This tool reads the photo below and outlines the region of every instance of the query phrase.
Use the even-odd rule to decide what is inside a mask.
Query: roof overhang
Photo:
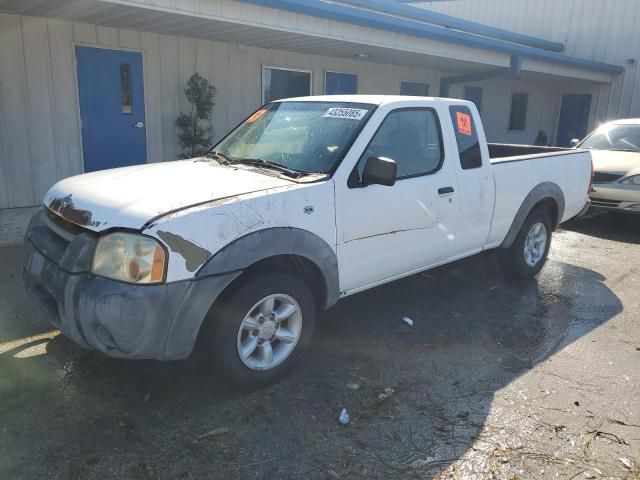
[[[138,0],[0,0],[0,10],[28,15],[62,18],[78,22],[209,39],[260,47],[305,53],[354,59],[363,54],[369,55],[372,61],[426,68],[457,75],[480,73],[490,68],[510,68],[512,55],[522,56],[522,72],[542,73],[553,78],[567,78],[593,82],[610,82],[618,67],[565,56],[557,53],[488,38],[339,4],[315,0],[253,0],[217,2],[210,1],[186,2],[184,9],[171,8]],[[556,60],[549,62],[549,55]]]

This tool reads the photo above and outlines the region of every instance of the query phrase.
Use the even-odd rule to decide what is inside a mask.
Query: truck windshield
[[[640,125],[624,124],[605,125],[584,140],[578,147],[582,148],[601,150],[628,151],[635,152],[640,152]]]
[[[363,125],[367,120],[374,107],[370,104],[302,101],[272,103],[259,110],[247,119],[215,147],[212,152],[231,162],[246,163],[267,168],[280,166],[282,172],[290,171],[303,173],[330,173],[343,157]]]

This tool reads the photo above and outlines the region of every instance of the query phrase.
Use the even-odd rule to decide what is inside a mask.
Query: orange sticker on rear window
[[[469,114],[464,113],[460,112],[456,112],[457,118],[457,126],[458,132],[464,135],[471,136],[472,134],[472,127],[471,118]]]
[[[246,119],[244,123],[253,123],[263,116],[266,112],[268,110],[264,109],[260,109],[248,118]]]

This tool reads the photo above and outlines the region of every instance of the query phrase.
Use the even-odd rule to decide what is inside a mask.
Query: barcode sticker
[[[364,109],[346,108],[342,108],[334,107],[328,109],[324,116],[328,118],[346,119],[361,120],[369,111]]]

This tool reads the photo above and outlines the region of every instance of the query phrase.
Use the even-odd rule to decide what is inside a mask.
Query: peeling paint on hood
[[[176,210],[194,205],[273,188],[296,185],[292,180],[232,166],[224,166],[212,161],[184,160],[114,169],[90,173],[64,179],[53,186],[44,197],[44,203],[48,208],[69,221],[95,231],[99,231],[114,227],[138,229],[142,228],[148,220]]]

